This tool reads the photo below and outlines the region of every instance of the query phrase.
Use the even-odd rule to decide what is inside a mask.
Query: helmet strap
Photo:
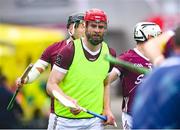
[[[73,37],[75,30],[75,22],[72,27],[72,29],[73,30],[69,31],[68,32],[71,38],[72,37],[74,41],[75,39],[74,35]],[[72,31],[72,32],[71,33],[71,31]]]
[[[140,31],[141,33],[145,39],[146,42],[148,40],[146,36],[145,35],[141,29]]]

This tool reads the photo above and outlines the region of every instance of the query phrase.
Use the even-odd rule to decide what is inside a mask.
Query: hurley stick
[[[7,107],[7,110],[10,111],[13,107],[15,99],[20,89],[20,87],[18,87],[13,95],[13,96],[10,101]],[[23,81],[27,76],[29,72],[33,66],[33,64],[30,64],[23,73],[21,77],[21,81]]]
[[[106,60],[112,63],[120,65],[122,67],[127,69],[136,73],[143,74],[141,73],[146,74],[150,72],[149,69],[148,69],[144,67],[140,67],[134,66],[135,65],[131,63],[126,61],[120,60],[115,58],[110,55],[106,55],[105,57],[105,61]]]

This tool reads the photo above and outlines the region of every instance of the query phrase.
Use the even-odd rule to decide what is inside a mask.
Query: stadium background
[[[135,43],[133,39],[133,28],[136,23],[142,21],[152,21],[157,23],[162,27],[163,31],[174,28],[180,21],[180,0],[102,0],[1,0],[0,3],[0,74],[6,76],[8,80],[7,82],[9,91],[14,92],[15,90],[14,82],[17,77],[20,76],[27,65],[36,61],[46,47],[56,41],[62,40],[67,36],[66,31],[66,23],[68,15],[69,15],[75,12],[83,12],[87,9],[92,8],[99,8],[103,10],[107,13],[109,22],[108,25],[108,32],[105,39],[109,44],[112,47],[116,50],[118,54],[130,48],[134,47]],[[45,86],[49,71],[46,71],[37,81],[30,85],[26,85],[16,99],[21,106],[23,113],[20,120],[21,124],[16,128],[46,128],[50,105],[50,101],[45,92]],[[119,128],[121,128],[121,90],[117,86],[116,81],[113,85],[111,93],[112,103],[112,108],[116,116]],[[108,129],[113,127],[107,127]]]

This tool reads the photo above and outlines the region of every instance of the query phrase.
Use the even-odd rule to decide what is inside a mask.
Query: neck
[[[142,53],[144,55],[145,55],[144,50],[144,43],[140,43],[142,44],[138,44],[136,45],[136,49]]]
[[[86,36],[84,39],[83,37],[83,42],[87,48],[93,52],[94,52],[98,51],[101,47],[101,44],[95,46],[90,43],[87,39]]]
[[[68,40],[73,41],[74,40],[71,35],[68,39]]]

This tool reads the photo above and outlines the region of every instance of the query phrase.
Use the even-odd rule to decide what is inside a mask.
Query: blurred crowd
[[[15,104],[11,111],[7,111],[7,106],[16,90],[17,86],[15,84],[16,77],[21,75],[26,67],[29,63],[33,63],[35,60],[39,58],[40,54],[45,47],[55,41],[60,40],[64,38],[64,34],[60,30],[54,29],[34,27],[26,27],[17,25],[0,24],[0,66],[0,98],[1,96],[0,103],[0,128],[47,128],[48,121],[48,117],[50,110],[50,100],[46,93],[45,89],[47,77],[47,73],[44,73],[42,77],[32,84],[28,85],[24,85],[24,86],[17,95]]]
[[[43,81],[38,84],[31,85],[31,87],[26,86],[23,90],[18,93],[17,100],[16,99],[13,108],[9,111],[8,112],[7,107],[13,95],[14,90],[8,84],[8,80],[6,76],[1,73],[0,74],[0,128],[45,128],[47,127],[49,111],[50,101],[46,94],[45,89],[45,84]],[[36,89],[33,90],[34,86]]]

